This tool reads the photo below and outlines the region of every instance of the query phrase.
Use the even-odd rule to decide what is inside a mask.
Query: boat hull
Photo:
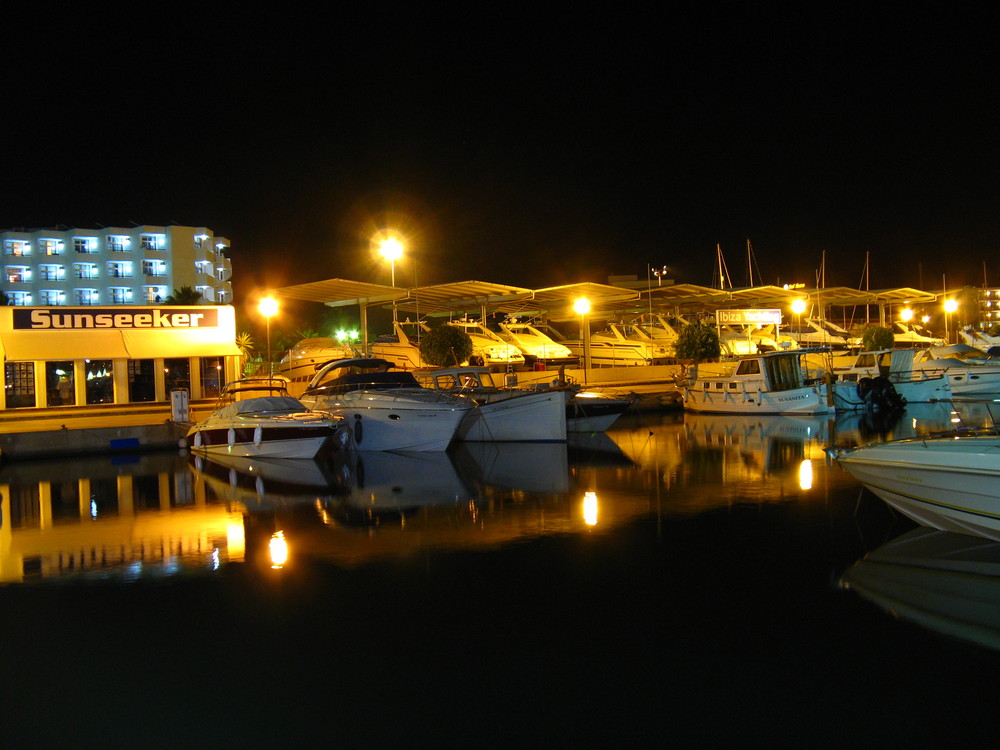
[[[939,530],[973,535],[1000,541],[1000,503],[996,490],[1000,477],[1000,437],[992,435],[954,438],[917,439],[867,446],[837,456],[838,463],[860,482],[889,505],[919,524]]]
[[[301,399],[307,406],[344,417],[350,425],[357,448],[366,451],[445,451],[454,438],[459,426],[473,405],[456,398],[442,399],[435,393],[395,395],[387,391],[365,391],[361,390],[332,396],[311,397],[306,395]]]
[[[187,441],[191,451],[209,456],[217,455],[224,456],[284,458],[315,458],[330,443],[343,446],[349,443],[350,439],[347,426],[342,424],[303,426],[273,425],[256,425],[234,426],[233,425],[196,425],[188,432]]]
[[[684,409],[696,412],[734,414],[764,414],[817,415],[833,413],[834,409],[827,401],[826,393],[816,387],[809,386],[779,391],[710,390],[698,388],[684,388]]]
[[[565,389],[533,392],[502,392],[494,394],[469,412],[458,428],[457,439],[470,442],[508,441],[529,442],[561,442],[567,440],[567,402],[570,392]]]
[[[599,396],[595,397],[578,394],[567,404],[567,432],[602,432],[610,428],[628,408],[631,404],[630,400],[609,398]]]

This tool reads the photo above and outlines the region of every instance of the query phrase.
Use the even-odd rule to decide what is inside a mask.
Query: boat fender
[[[263,499],[265,494],[265,488],[263,479],[260,475],[256,479],[255,486],[256,492],[259,498]]]
[[[259,448],[261,444],[262,440],[262,425],[257,425],[254,431],[253,439],[254,441],[254,445]]]
[[[229,428],[227,435],[228,446],[233,446],[236,441],[235,432],[234,428]]]
[[[229,469],[229,480],[230,486],[234,488],[238,486],[238,477],[237,472],[233,469]]]
[[[201,430],[195,433],[193,440],[193,444],[195,448],[202,448],[202,435]]]
[[[361,418],[361,415],[355,413],[354,418],[355,418],[354,431],[354,437],[356,444],[361,445],[363,438],[363,430]]]

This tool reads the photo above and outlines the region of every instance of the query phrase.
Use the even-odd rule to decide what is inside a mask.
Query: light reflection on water
[[[639,517],[691,515],[747,503],[763,503],[822,496],[833,486],[849,486],[853,480],[825,461],[823,447],[928,433],[949,428],[954,416],[948,404],[914,406],[892,425],[879,425],[863,414],[835,418],[726,416],[679,414],[623,422],[611,432],[576,436],[567,444],[464,443],[445,453],[360,453],[326,462],[248,459],[211,460],[174,454],[11,464],[0,470],[3,513],[0,535],[0,579],[3,583],[104,578],[127,580],[215,570],[251,558],[277,533],[285,534],[292,562],[297,554],[350,566],[437,549],[488,548],[553,534],[607,533]],[[984,420],[984,414],[971,407],[962,414],[967,424]]]

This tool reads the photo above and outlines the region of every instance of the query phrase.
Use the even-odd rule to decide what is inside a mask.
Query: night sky
[[[814,282],[825,250],[827,285],[861,286],[866,252],[871,254],[871,288],[965,284],[999,284],[997,33],[993,19],[918,7],[899,12],[835,8],[823,16],[802,9],[644,13],[619,5],[601,12],[510,5],[400,11],[387,3],[364,14],[331,9],[328,17],[289,16],[279,8],[243,17],[181,14],[140,23],[116,16],[24,20],[30,33],[10,35],[4,72],[2,228],[176,223],[210,228],[231,239],[236,293],[334,277],[389,283],[389,271],[373,260],[368,241],[375,229],[389,224],[405,234],[409,255],[395,267],[397,284],[407,286],[473,279],[539,287],[632,274],[667,265],[678,283],[712,284],[718,242],[736,287],[746,284],[746,240],[751,241],[763,283]]]

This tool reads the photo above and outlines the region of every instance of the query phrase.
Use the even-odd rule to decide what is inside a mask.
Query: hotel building
[[[214,236],[206,227],[165,226],[109,227],[102,229],[50,229],[0,232],[4,265],[4,272],[0,288],[12,306],[154,305],[162,302],[177,288],[188,286],[200,292],[207,303],[214,304],[232,303],[231,262],[223,252],[230,246],[227,238]]]
[[[167,402],[173,390],[186,389],[192,400],[216,397],[225,383],[239,377],[242,354],[235,344],[235,312],[232,303],[231,261],[223,255],[230,242],[204,228],[141,226],[133,228],[71,229],[0,232],[4,264],[2,287],[9,305],[0,307],[0,355],[3,359],[3,387],[0,392],[0,432],[18,428],[5,422],[18,419],[10,410]],[[208,305],[167,305],[165,301],[175,289],[187,286],[198,290]]]

